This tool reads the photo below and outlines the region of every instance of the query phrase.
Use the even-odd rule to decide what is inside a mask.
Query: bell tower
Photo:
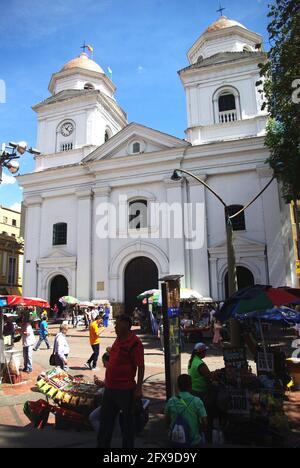
[[[38,114],[38,131],[37,144],[42,154],[36,158],[36,171],[58,166],[78,163],[92,151],[103,144],[127,125],[127,116],[117,103],[114,95],[117,89],[111,79],[97,63],[89,58],[84,51],[77,57],[66,63],[60,71],[52,75],[49,86],[51,97],[33,107],[34,111]]]
[[[216,141],[263,135],[265,131],[266,119],[266,112],[261,111],[261,97],[255,84],[260,78],[258,64],[266,61],[266,56],[262,51],[262,36],[249,30],[242,24],[225,16],[220,16],[215,22],[211,24],[197,40],[187,53],[189,65],[180,71],[179,75],[186,92],[188,125],[186,132],[187,140],[195,145]]]

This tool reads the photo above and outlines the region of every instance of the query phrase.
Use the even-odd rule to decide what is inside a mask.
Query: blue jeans
[[[23,347],[24,368],[25,371],[32,371],[32,358],[33,346],[29,346],[27,347]]]
[[[37,351],[44,340],[46,344],[48,349],[50,349],[50,342],[49,344],[48,336],[40,336],[38,343],[35,345],[34,349]]]

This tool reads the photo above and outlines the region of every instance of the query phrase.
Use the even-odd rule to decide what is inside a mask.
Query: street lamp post
[[[9,145],[3,144],[0,150],[0,185],[2,182],[2,176],[4,167],[8,169],[11,174],[16,174],[19,170],[19,162],[16,160],[18,159],[27,152],[33,155],[38,155],[41,153],[36,149],[29,147],[25,141],[22,141],[18,143],[10,142]],[[4,349],[3,344],[3,315],[0,307],[0,350]]]
[[[232,219],[236,217],[242,213],[259,198],[259,197],[271,184],[275,178],[275,175],[272,178],[264,188],[248,203],[239,211],[233,215],[230,215],[229,211],[229,207],[224,201],[208,184],[191,172],[182,169],[178,169],[173,172],[171,179],[175,181],[181,180],[183,176],[180,173],[186,174],[195,179],[206,188],[220,201],[224,208],[225,226],[226,231],[227,251],[228,284],[228,290],[229,296],[233,295],[238,289],[235,253],[233,239]],[[231,346],[240,346],[241,342],[240,329],[238,321],[233,319],[230,321],[231,339]]]

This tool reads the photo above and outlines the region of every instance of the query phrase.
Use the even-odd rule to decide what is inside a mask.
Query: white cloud
[[[143,66],[139,65],[137,71],[138,69],[138,73],[141,74],[145,71],[145,68]]]
[[[2,177],[2,185],[11,185],[16,183],[16,181],[15,177],[14,177],[3,172]]]
[[[16,211],[21,212],[21,203],[15,202],[17,203],[14,203],[11,207],[10,205],[10,209]]]

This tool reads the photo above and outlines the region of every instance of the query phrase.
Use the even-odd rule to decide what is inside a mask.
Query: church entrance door
[[[238,290],[240,290],[244,288],[253,286],[255,284],[254,277],[251,271],[246,268],[241,266],[237,266],[237,274]],[[226,300],[229,296],[228,289],[228,273],[226,273],[225,280],[225,294]]]
[[[137,300],[138,295],[147,290],[154,289],[158,289],[158,270],[156,264],[150,259],[146,257],[137,257],[128,264],[125,270],[125,274],[124,278],[125,284],[125,311],[131,314],[135,307],[141,307],[141,301]]]
[[[61,275],[57,275],[52,279],[50,289],[50,304],[52,308],[56,303],[60,309],[61,304],[58,301],[61,297],[69,295],[69,288],[67,279],[63,276]]]

